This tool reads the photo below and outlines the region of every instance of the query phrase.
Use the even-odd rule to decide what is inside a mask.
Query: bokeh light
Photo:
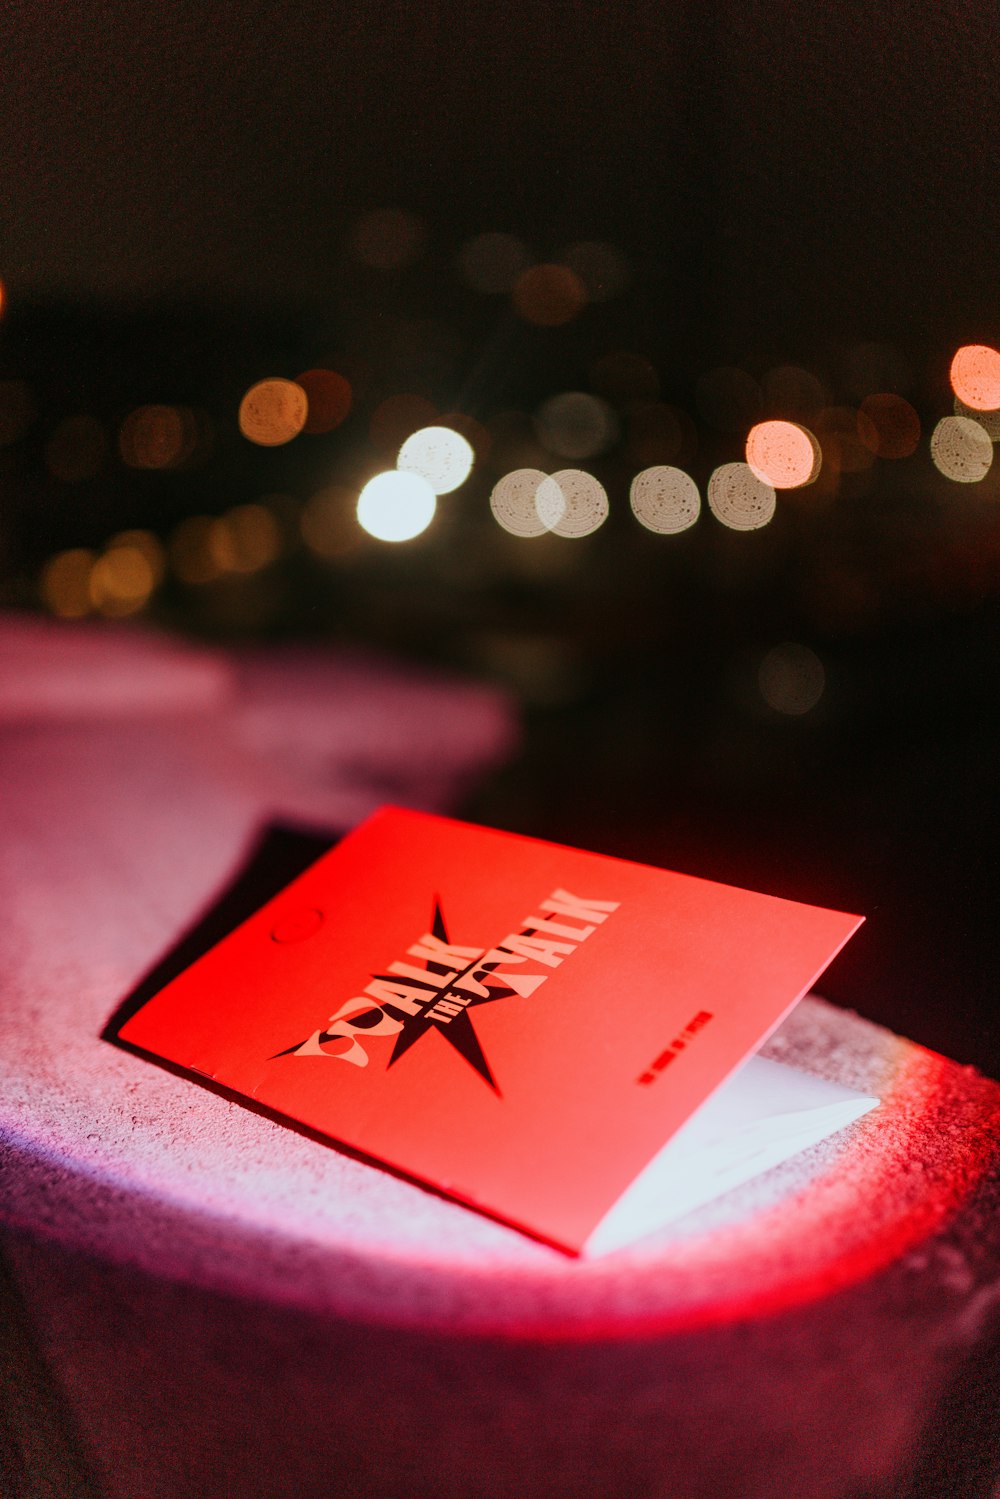
[[[475,463],[484,463],[489,456],[492,448],[492,437],[487,427],[475,418],[463,411],[450,411],[443,414],[439,424],[457,432],[466,439],[473,451]]]
[[[826,684],[826,673],[820,658],[805,645],[790,642],[774,647],[765,654],[758,669],[758,686],[764,702],[776,712],[791,716],[801,716],[808,713],[818,704],[824,693]]]
[[[993,458],[993,445],[989,435],[977,421],[967,417],[951,416],[942,419],[937,423],[930,440],[931,457],[939,472],[951,480],[962,483],[979,483],[989,471]]]
[[[660,394],[660,380],[657,371],[647,358],[626,350],[616,350],[603,355],[594,362],[590,369],[590,382],[595,392],[621,407],[637,401],[655,402]]]
[[[150,568],[154,586],[158,586],[162,580],[166,569],[166,554],[162,543],[152,532],[142,529],[130,529],[118,533],[108,542],[106,550],[112,550],[119,547],[130,547],[139,550],[145,558]]]
[[[580,278],[567,266],[552,264],[539,264],[528,268],[518,277],[512,290],[512,301],[516,310],[524,320],[539,326],[554,327],[568,323],[580,313],[587,301],[586,289]]]
[[[173,531],[168,543],[169,562],[174,573],[183,583],[191,585],[204,585],[218,578],[222,570],[214,554],[211,541],[216,518],[203,515],[195,515],[182,520]]]
[[[627,290],[631,280],[630,267],[623,253],[611,245],[597,241],[580,241],[568,247],[560,257],[561,262],[567,266],[581,282],[588,300],[593,303],[607,302],[621,295]]]
[[[968,406],[957,397],[954,398],[954,415],[969,417],[977,422],[987,432],[994,443],[1000,441],[1000,410],[992,411],[978,411]]]
[[[89,613],[92,607],[89,585],[90,574],[96,559],[94,553],[87,549],[75,548],[60,552],[46,563],[41,574],[40,589],[42,600],[52,613],[63,618],[80,618]]]
[[[915,408],[904,397],[891,393],[877,393],[864,398],[857,414],[858,434],[864,445],[880,458],[897,459],[908,457],[917,449],[921,434],[921,423]]]
[[[552,397],[543,403],[535,414],[535,428],[545,447],[562,457],[579,459],[593,457],[608,450],[619,437],[619,424],[613,409],[601,398],[582,392],[566,392]]]
[[[417,474],[428,483],[438,496],[452,492],[465,482],[471,472],[474,460],[474,452],[469,442],[459,433],[445,426],[429,426],[412,433],[401,445],[397,460],[397,467],[400,471]]]
[[[140,407],[129,413],[122,422],[118,436],[118,447],[123,462],[129,467],[147,470],[169,470],[183,466],[192,455],[197,444],[198,430],[194,415],[188,408],[171,405],[153,404]]]
[[[578,469],[563,469],[544,479],[538,487],[535,498],[536,507],[546,529],[561,537],[577,539],[593,533],[605,522],[609,512],[608,497],[602,485],[592,474]]]
[[[389,207],[370,211],[360,216],[352,227],[349,244],[351,252],[357,260],[376,269],[388,271],[401,269],[415,261],[423,251],[427,236],[424,224],[413,214],[398,208]]]
[[[34,405],[29,388],[23,380],[2,380],[0,384],[0,446],[9,446],[19,441],[27,432],[34,418]]]
[[[416,430],[436,424],[439,414],[437,408],[425,397],[415,394],[396,394],[386,398],[376,407],[370,419],[369,431],[372,442],[381,450],[393,454],[397,453],[403,442]]]
[[[539,488],[545,481],[547,476],[541,469],[523,466],[504,475],[494,487],[490,499],[491,512],[500,526],[514,536],[525,538],[537,537],[546,533],[548,528],[539,513],[536,498]]]
[[[460,273],[468,284],[481,293],[493,295],[509,293],[520,275],[529,265],[530,259],[527,247],[522,240],[511,234],[500,232],[487,232],[471,238],[459,250],[457,262]]]
[[[91,479],[100,471],[108,450],[108,441],[103,425],[92,416],[82,414],[65,419],[59,423],[50,435],[44,448],[44,461],[52,476],[65,483],[77,483]]]
[[[958,349],[951,363],[950,378],[953,392],[967,406],[976,411],[992,411],[1000,408],[1000,351],[985,345],[967,345]]]
[[[144,550],[136,545],[126,543],[112,546],[94,563],[89,576],[88,587],[91,602],[96,610],[109,617],[120,617],[134,614],[143,608],[151,595],[156,581],[153,569]]]
[[[820,469],[821,455],[818,441],[808,430],[796,423],[782,420],[774,420],[760,423],[751,428],[746,440],[746,461],[757,477],[776,489],[790,489],[802,487],[815,479]]]
[[[722,465],[714,470],[708,482],[707,497],[710,510],[720,522],[731,529],[745,531],[758,529],[768,524],[774,516],[776,505],[776,490],[755,474],[748,464],[735,462]]]
[[[659,465],[644,470],[633,478],[630,490],[630,506],[637,520],[648,530],[662,534],[676,534],[687,529],[697,521],[701,507],[700,495],[695,481],[683,470],[668,465]]]
[[[434,516],[436,508],[436,496],[430,484],[418,474],[395,471],[387,471],[377,475],[364,486],[357,501],[357,517],[362,528],[377,539],[389,542],[400,542],[412,539],[426,530]]]
[[[282,538],[277,519],[268,508],[258,503],[249,503],[233,507],[223,516],[213,521],[207,533],[207,550],[218,572],[252,573],[274,561],[281,551]]]
[[[831,470],[833,478],[841,474],[862,474],[875,464],[875,454],[861,439],[857,412],[846,406],[834,406],[823,409],[816,421],[816,433],[822,450],[824,466]]]
[[[302,428],[305,433],[312,435],[324,434],[333,430],[345,420],[351,409],[353,397],[351,384],[343,374],[326,368],[315,368],[306,371],[297,376],[294,383],[304,391],[307,399],[307,415]]]
[[[302,537],[309,549],[319,556],[332,560],[343,558],[357,550],[362,538],[357,523],[357,496],[344,485],[329,485],[320,489],[311,496],[303,509],[300,519]]]
[[[304,428],[308,414],[308,402],[305,390],[295,382],[284,378],[273,377],[259,381],[248,389],[241,400],[238,417],[240,430],[247,439],[261,446],[280,446],[294,439]]]

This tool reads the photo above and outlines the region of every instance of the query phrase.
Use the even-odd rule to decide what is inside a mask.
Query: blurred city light
[[[796,643],[786,643],[770,649],[762,659],[758,672],[758,686],[764,701],[777,712],[791,716],[803,716],[817,705],[824,693],[826,682],[825,670],[818,656],[806,646]]]
[[[862,474],[875,464],[875,454],[859,435],[858,413],[850,407],[835,405],[824,409],[816,420],[816,434],[822,450],[824,466],[832,470],[834,476],[841,474]]]
[[[423,478],[438,495],[452,492],[465,482],[471,472],[475,456],[472,447],[463,435],[445,426],[429,426],[412,433],[400,447],[396,465],[400,471],[416,474]]]
[[[152,532],[142,529],[132,529],[116,533],[107,544],[107,550],[123,547],[131,547],[140,551],[145,558],[151,571],[154,586],[158,586],[162,580],[166,569],[166,555],[162,543]]]
[[[489,456],[492,448],[492,435],[486,426],[475,418],[462,411],[444,412],[440,419],[440,425],[449,428],[464,437],[473,450],[474,463],[484,463]]]
[[[603,487],[593,475],[578,469],[563,469],[544,479],[536,491],[535,502],[539,515],[547,530],[566,538],[581,538],[597,530],[607,518],[609,511],[608,497]]]
[[[327,559],[339,559],[358,549],[360,538],[357,522],[356,495],[343,485],[330,485],[322,488],[311,496],[301,513],[300,524],[303,539],[312,552]]]
[[[44,565],[40,581],[41,598],[51,612],[62,618],[79,618],[89,613],[92,607],[89,586],[90,575],[96,559],[94,553],[87,549],[75,548],[59,552]]]
[[[192,456],[198,440],[198,430],[193,413],[187,408],[171,405],[153,404],[140,407],[129,413],[122,422],[118,436],[118,445],[121,458],[127,466],[138,469],[159,470],[179,468]]]
[[[773,420],[758,424],[751,429],[746,440],[746,459],[755,476],[776,489],[790,489],[802,487],[816,479],[822,460],[818,441],[808,430],[796,423],[782,420]]]
[[[921,434],[921,423],[916,410],[905,398],[893,393],[878,393],[864,397],[857,416],[857,433],[864,445],[880,458],[897,459],[908,457],[917,449]]]
[[[278,377],[271,377],[258,382],[248,389],[241,401],[238,418],[240,430],[247,439],[261,446],[280,446],[292,440],[303,430],[308,416],[308,402],[305,390],[294,381]]]
[[[539,407],[534,419],[537,433],[546,448],[562,457],[579,459],[593,457],[608,450],[616,442],[620,430],[616,415],[608,403],[598,397],[582,392],[566,392],[550,398]]]
[[[517,279],[512,290],[512,301],[516,310],[525,321],[541,326],[556,327],[572,321],[587,303],[587,291],[581,279],[567,266],[554,264],[537,264],[523,271]]]
[[[637,520],[650,531],[662,534],[676,534],[687,529],[695,523],[700,513],[701,499],[696,483],[686,472],[675,467],[661,465],[646,469],[633,478],[630,491],[631,508]]]
[[[352,406],[352,389],[350,383],[344,375],[330,369],[317,368],[306,371],[297,376],[294,383],[304,391],[307,399],[307,414],[302,430],[311,435],[323,434],[333,430],[347,418]]]
[[[993,443],[987,431],[976,421],[968,417],[950,416],[941,419],[937,424],[930,439],[931,456],[935,465],[944,476],[956,482],[965,483],[978,483],[987,475],[993,460]]]
[[[436,495],[430,484],[418,474],[393,470],[378,474],[363,487],[357,502],[357,517],[362,528],[377,539],[389,542],[402,542],[416,537],[428,527],[436,511]]]
[[[95,609],[108,617],[121,617],[136,613],[144,607],[155,585],[155,577],[150,561],[142,548],[129,543],[112,546],[96,560],[90,572],[88,586],[90,600]]]
[[[281,551],[281,532],[276,518],[268,508],[256,502],[234,507],[212,523],[207,534],[208,551],[219,572],[252,573],[274,561]]]
[[[723,465],[715,469],[708,482],[707,497],[710,510],[720,522],[731,529],[745,531],[759,529],[772,521],[776,507],[776,492],[773,486],[757,476],[747,464],[734,462]]]
[[[490,498],[491,511],[498,524],[512,535],[524,538],[537,537],[547,532],[548,528],[539,513],[536,498],[539,488],[548,476],[538,468],[524,467],[508,473],[495,485]]]
[[[182,520],[173,531],[168,543],[168,554],[171,567],[176,576],[184,583],[194,585],[204,585],[217,579],[223,570],[214,554],[211,540],[216,518],[203,515],[195,515]]]
[[[1000,409],[993,411],[980,411],[968,406],[957,397],[954,399],[954,414],[960,416],[966,416],[976,421],[987,432],[994,443],[1000,440]]]
[[[1000,408],[1000,351],[985,345],[967,345],[958,349],[951,363],[950,378],[954,393],[967,406],[976,411],[992,411]]]

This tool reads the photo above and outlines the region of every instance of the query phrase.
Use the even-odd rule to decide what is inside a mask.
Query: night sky
[[[566,242],[597,237],[627,250],[643,292],[630,318],[669,357],[680,339],[692,368],[761,351],[802,358],[825,339],[903,338],[914,353],[946,360],[951,344],[997,331],[996,256],[1000,211],[996,190],[998,33],[991,7],[964,3],[884,7],[672,4],[473,7],[454,4],[265,6],[246,4],[5,5],[3,118],[3,277],[22,292],[122,299],[202,294],[279,304],[290,296],[334,300],[345,234],[353,212],[390,205],[418,213],[429,225],[432,254],[447,260],[465,236],[493,228],[521,233],[545,259]]]

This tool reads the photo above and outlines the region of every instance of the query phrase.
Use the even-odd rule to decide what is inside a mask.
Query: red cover
[[[761,1042],[812,984],[863,919],[657,869],[410,811],[386,808],[373,815],[267,905],[156,995],[120,1029],[121,1039],[192,1070],[558,1246],[576,1253],[619,1195],[690,1115]]]

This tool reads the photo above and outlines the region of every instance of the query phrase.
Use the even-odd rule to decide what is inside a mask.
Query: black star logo
[[[497,963],[482,964],[478,958],[469,963],[443,991],[428,983],[437,998],[445,998],[453,992],[463,1000],[463,1008],[446,1023],[429,1017],[430,1004],[419,1016],[405,1016],[402,1031],[398,1034],[388,1066],[395,1064],[410,1048],[433,1028],[463,1056],[495,1091],[499,1091],[473,1026],[469,1011],[473,1007],[513,996],[515,991],[506,987],[491,988],[486,996],[474,996],[465,1003],[467,995],[455,986],[468,975],[472,975],[481,983],[487,974],[497,967]],[[446,944],[449,939],[440,901],[435,901],[432,934]],[[427,961],[425,965],[430,972],[440,975],[451,971],[442,963]]]
[[[428,1003],[417,1015],[406,1015],[387,1002],[384,1007],[403,1023],[387,1066],[392,1067],[414,1045],[433,1030],[458,1051],[496,1093],[500,1093],[472,1023],[469,1011],[474,1007],[513,997],[516,991],[504,985],[491,986],[485,995],[471,995],[457,986],[470,975],[479,985],[500,965],[496,961],[484,963],[481,958],[472,960],[443,989],[429,978],[425,984],[413,977],[406,978],[409,987],[427,987]],[[435,900],[432,934],[446,945],[450,941],[440,901]],[[382,1017],[382,1010],[375,1008],[351,1016],[351,1025],[360,1028],[374,1027]],[[462,1008],[450,1017],[435,1018],[431,1012],[440,1001],[449,998],[460,1001]],[[439,977],[454,971],[443,962],[424,960],[427,972]],[[300,1042],[274,1055],[278,1057],[295,1053],[304,1043]],[[393,982],[392,974],[373,974],[372,978]],[[334,1038],[324,1031],[318,1038],[319,1044]]]

